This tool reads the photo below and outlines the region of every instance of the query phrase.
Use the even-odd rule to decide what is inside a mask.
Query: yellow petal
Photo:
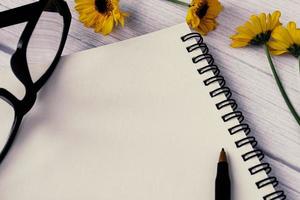
[[[260,29],[255,28],[253,24],[249,22],[247,22],[243,25],[246,27],[248,28],[246,29],[248,29],[252,32],[254,36],[260,33],[259,30]]]
[[[282,23],[279,22],[280,15],[281,17],[281,13],[280,11],[277,11],[273,12],[271,17],[272,19],[270,27],[270,30],[272,30]]]
[[[245,26],[240,26],[237,28],[237,32],[244,34],[247,34],[250,38],[254,38],[256,34],[254,33]]]
[[[300,45],[300,29],[297,29],[294,37],[294,40],[297,45]]]
[[[244,47],[248,45],[250,43],[237,41],[232,41],[231,46],[231,47],[236,48]]]
[[[192,24],[193,16],[191,9],[189,9],[187,13],[186,20],[187,24],[191,25]]]
[[[297,42],[295,41],[297,37],[296,28],[296,23],[294,22],[289,22],[287,25],[287,29],[290,35],[292,40],[293,40],[294,44],[295,43]]]
[[[187,23],[194,29],[195,29],[200,25],[201,21],[195,14],[191,12],[187,19]]]
[[[102,34],[106,35],[110,33],[111,33],[112,29],[113,29],[114,23],[113,16],[110,16],[104,21],[102,31],[101,29]]]
[[[207,33],[215,29],[217,24],[215,21],[216,20],[206,19],[203,23],[206,27],[208,31]]]
[[[196,27],[199,26],[200,22],[201,24],[201,19],[199,18],[197,14],[198,8],[194,7],[193,7],[189,9],[191,10],[190,11],[191,23],[192,27]]]
[[[242,39],[248,41],[252,40],[253,38],[252,37],[248,35],[243,33],[241,33],[231,36],[231,39]]]
[[[253,15],[250,17],[251,23],[252,21],[253,27],[254,29],[257,34],[263,33],[262,27],[261,26],[260,21],[258,17],[259,16]]]
[[[217,26],[216,17],[218,16],[222,9],[222,5],[220,4],[219,0],[192,0],[192,1],[186,15],[186,22],[189,26],[202,34],[206,34],[211,31],[215,29]],[[205,3],[208,7],[208,8],[204,16],[199,17],[198,14],[198,10],[202,8]]]
[[[266,14],[265,13],[261,13],[258,18],[259,18],[261,27],[263,32],[266,32],[267,30],[266,18]]]
[[[106,20],[106,17],[102,16],[99,15],[97,19],[97,20],[94,30],[95,28],[95,32],[99,32],[98,33],[102,31],[104,21]]]
[[[282,27],[283,26],[278,26],[272,33],[272,38],[276,39],[274,40],[279,40],[279,41],[287,43],[289,46],[293,44],[293,41],[289,33],[286,28]]]
[[[118,22],[119,21],[122,27],[124,27],[125,20],[123,19],[125,19],[123,15],[119,18]]]
[[[272,22],[272,17],[270,13],[269,13],[266,18],[266,28],[268,31],[271,30]]]
[[[199,24],[199,26],[197,28],[198,31],[204,35],[208,35],[207,34],[209,31],[208,26],[207,28],[206,24],[202,23],[203,24]]]
[[[278,41],[270,41],[269,43],[268,41],[268,46],[273,49],[278,50],[287,50],[290,46],[286,43]]]
[[[78,9],[84,9],[89,7],[93,7],[94,5],[91,1],[87,1],[87,3],[85,0],[84,2],[80,2],[76,3],[75,7],[76,11]]]
[[[274,55],[279,55],[289,52],[286,50],[274,50],[270,49],[270,53]]]
[[[127,15],[127,13],[123,13],[119,8],[119,0],[109,0],[110,5],[105,13],[101,13],[96,9],[95,0],[75,0],[75,8],[78,12],[79,14],[79,19],[85,26],[94,28],[95,32],[99,32],[105,35],[110,33],[116,23],[116,26],[119,22],[123,27],[124,25],[124,19]]]
[[[296,23],[292,21],[287,24],[287,29],[290,31],[296,30]]]
[[[98,15],[95,13],[92,14],[88,16],[87,16],[86,20],[86,24],[84,24],[88,27],[92,27],[95,23],[96,19]]]

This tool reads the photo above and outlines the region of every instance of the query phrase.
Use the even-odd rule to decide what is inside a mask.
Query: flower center
[[[196,14],[197,14],[197,15],[200,19],[204,17],[206,14],[209,7],[207,2],[206,2],[200,7],[199,8]]]
[[[258,45],[263,44],[269,41],[271,35],[271,31],[266,31],[268,32],[261,33],[255,36],[250,42],[252,45]]]
[[[288,50],[292,55],[296,57],[300,56],[300,45],[294,44],[288,48]]]
[[[101,13],[105,13],[109,11],[111,6],[110,2],[108,1],[110,0],[95,0],[95,6],[97,11]]]

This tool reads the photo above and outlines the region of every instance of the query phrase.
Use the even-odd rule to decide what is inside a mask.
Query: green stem
[[[189,7],[190,5],[190,4],[177,0],[166,0],[177,4],[183,5]]]
[[[276,82],[281,93],[287,105],[293,116],[297,122],[300,127],[300,118],[298,114],[292,104],[284,88],[278,75],[274,65],[268,48],[266,44],[264,44],[264,48],[270,65]]]

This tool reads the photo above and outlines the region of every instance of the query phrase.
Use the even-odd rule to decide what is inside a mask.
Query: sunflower
[[[218,0],[192,0],[192,1],[189,8],[187,13],[186,20],[187,24],[191,26],[194,29],[204,35],[205,35],[209,32],[215,29],[217,25],[216,18],[222,10],[222,6]]]
[[[296,23],[294,22],[289,22],[286,28],[282,26],[279,26],[273,31],[271,36],[272,40],[268,43],[271,53],[275,55],[279,55],[285,53],[290,53],[296,57],[300,57],[300,29],[296,27]]]
[[[94,28],[95,32],[97,32],[101,33],[105,35],[109,34],[112,30],[114,26],[118,25],[120,23],[123,28],[124,24],[124,19],[127,15],[127,13],[123,12],[119,9],[119,0],[75,0],[76,3],[75,8],[78,12],[80,16],[79,15],[79,20],[87,27],[89,27]]]
[[[277,26],[281,25],[279,19],[281,15],[280,11],[276,11],[271,14],[266,15],[265,13],[262,13],[258,15],[253,15],[251,16],[249,21],[247,21],[244,25],[237,27],[236,32],[237,32],[235,35],[231,36],[232,41],[231,46],[235,48],[239,47],[243,47],[251,44],[256,45],[264,44],[269,41],[272,32]]]

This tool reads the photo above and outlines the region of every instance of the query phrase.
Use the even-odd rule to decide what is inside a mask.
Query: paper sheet
[[[205,65],[205,61],[196,65],[191,62],[192,54],[187,53],[185,47],[195,41],[184,43],[179,38],[190,31],[184,23],[164,30],[129,40],[63,57],[54,74],[40,93],[34,108],[24,119],[17,140],[5,161],[0,167],[0,200],[32,200],[36,199],[51,200],[75,200],[90,199],[113,200],[209,200],[214,199],[214,182],[219,152],[223,146],[229,155],[231,175],[232,175],[233,200],[261,200],[264,193],[274,190],[271,186],[261,190],[256,189],[255,181],[267,176],[263,173],[251,177],[247,167],[258,162],[256,158],[248,163],[242,162],[241,154],[250,150],[249,146],[239,149],[235,147],[234,141],[243,137],[242,133],[231,137],[226,129],[238,122],[234,120],[229,123],[224,123],[221,118],[222,113],[230,111],[230,108],[221,112],[216,109],[215,102],[209,95],[210,87],[205,87],[202,80],[206,77],[198,74],[197,69]],[[201,54],[200,50],[194,54]]]

